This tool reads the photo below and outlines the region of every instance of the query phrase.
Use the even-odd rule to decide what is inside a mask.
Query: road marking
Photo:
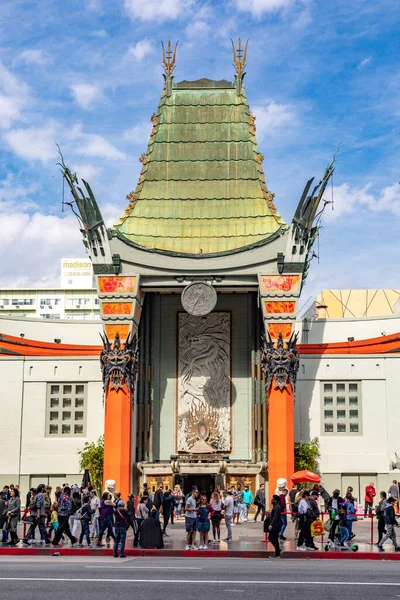
[[[159,570],[172,570],[176,571],[177,569],[182,570],[193,570],[191,571],[199,570],[203,570],[203,567],[183,567],[173,566],[175,567],[163,566],[158,567],[156,566],[120,566],[115,565],[111,566],[87,565],[84,569],[101,569],[99,570],[108,569],[134,569],[158,571]]]
[[[110,579],[100,578],[96,579],[92,578],[64,578],[14,577],[0,577],[0,581],[56,582],[105,583],[131,583],[170,584],[175,585],[179,583],[193,584],[206,585],[204,584],[214,585],[218,584],[229,585],[236,584],[234,585],[242,584],[246,586],[251,585],[263,585],[272,584],[298,586],[298,585],[309,586],[371,586],[400,587],[400,582],[372,582],[324,581],[304,581],[282,580],[261,580],[257,581],[251,580],[214,580],[162,579]]]

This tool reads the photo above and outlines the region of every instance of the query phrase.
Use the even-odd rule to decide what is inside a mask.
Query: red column
[[[105,402],[105,421],[104,444],[104,482],[109,479],[114,479],[116,482],[116,490],[121,492],[123,498],[126,502],[129,493],[131,493],[131,436],[132,414],[132,396],[124,382],[122,389],[116,390],[109,387],[106,393]]]
[[[273,380],[269,391],[268,400],[268,470],[269,496],[275,493],[277,478],[285,478],[290,485],[290,478],[294,471],[294,393],[291,384],[281,390],[275,387],[275,380]]]

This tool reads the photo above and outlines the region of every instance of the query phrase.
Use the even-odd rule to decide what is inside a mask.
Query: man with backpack
[[[37,525],[39,529],[41,537],[45,542],[46,545],[51,543],[51,541],[46,530],[45,501],[44,495],[46,484],[40,484],[37,488],[37,492],[35,496],[32,497],[29,507],[33,520],[25,537],[21,542],[25,545],[29,545],[29,540],[34,539],[34,535]]]
[[[121,498],[117,503],[114,514],[115,522],[114,558],[118,558],[118,548],[120,544],[120,558],[125,558],[125,547],[127,531],[131,525],[133,528],[133,521],[130,514],[128,512],[124,507],[124,502]]]
[[[59,525],[52,543],[53,546],[58,546],[60,540],[63,534],[67,535],[73,545],[77,542],[77,538],[72,535],[70,529],[69,523],[69,519],[71,514],[71,496],[70,498],[71,488],[69,487],[65,487],[62,492],[58,501],[58,519]]]

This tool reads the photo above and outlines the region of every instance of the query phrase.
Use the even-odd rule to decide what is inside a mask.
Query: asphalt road
[[[36,596],[54,597],[58,594],[78,600],[88,600],[111,597],[121,600],[130,599],[136,594],[145,594],[153,600],[163,600],[172,596],[176,600],[208,600],[238,595],[245,596],[252,600],[262,600],[266,598],[310,596],[315,600],[329,600],[334,597],[343,600],[375,600],[384,594],[385,600],[400,598],[400,566],[398,562],[329,560],[289,560],[273,561],[266,559],[230,559],[130,558],[126,559],[67,557],[20,557],[0,559],[0,599],[26,600]]]

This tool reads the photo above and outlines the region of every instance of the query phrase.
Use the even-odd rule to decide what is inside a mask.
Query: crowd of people
[[[330,495],[322,484],[316,484],[310,491],[297,484],[290,492],[286,489],[281,490],[266,501],[264,484],[261,484],[254,497],[248,485],[237,484],[222,491],[216,487],[210,497],[195,486],[185,495],[178,484],[171,490],[161,484],[153,493],[145,482],[139,496],[130,495],[125,502],[120,493],[105,491],[100,498],[90,485],[85,488],[65,483],[54,490],[44,484],[30,489],[22,506],[18,485],[5,485],[0,493],[0,529],[2,533],[2,544],[14,546],[20,543],[27,546],[35,542],[36,534],[40,543],[60,547],[68,538],[73,546],[104,547],[104,541],[113,541],[114,556],[124,558],[127,532],[132,527],[134,547],[163,548],[169,524],[181,519],[185,519],[186,550],[206,550],[209,544],[232,541],[232,528],[248,521],[253,506],[252,518],[256,523],[259,516],[269,540],[275,549],[275,559],[281,554],[289,517],[294,523],[297,551],[313,551],[318,549],[314,542],[313,524],[321,518],[321,510],[328,515],[324,525],[329,544],[338,549],[348,549],[354,537],[353,524],[358,519],[359,504],[353,494],[353,488],[349,486],[343,496],[338,488]],[[396,551],[400,551],[396,537],[399,485],[394,480],[387,493],[382,491],[374,508],[376,493],[374,482],[365,487],[364,516],[375,515],[378,531],[378,549],[383,552],[383,544],[390,539]],[[18,537],[18,526],[21,518],[25,525],[25,534],[20,541]],[[225,532],[221,535],[221,523]],[[199,545],[195,544],[199,533]]]

